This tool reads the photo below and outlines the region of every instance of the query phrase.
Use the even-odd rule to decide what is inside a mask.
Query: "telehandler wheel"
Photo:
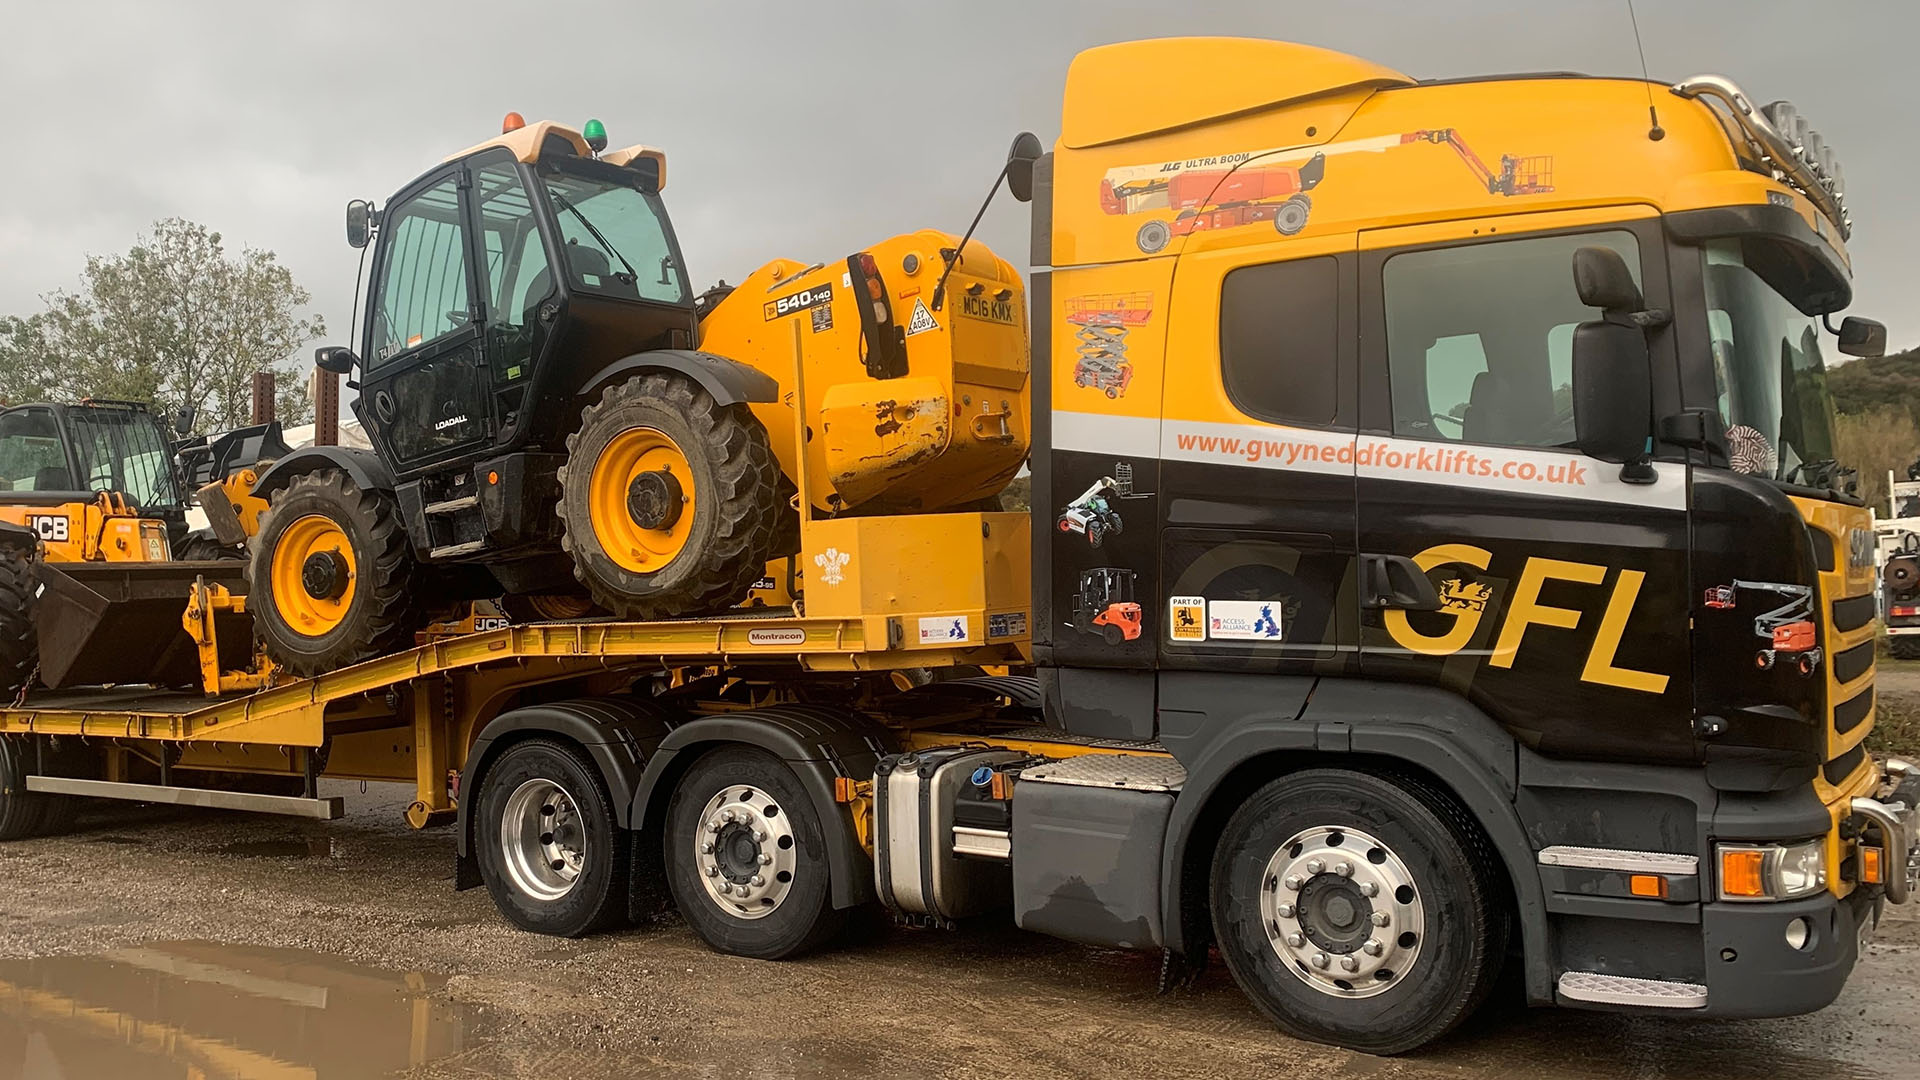
[[[596,770],[574,747],[549,739],[532,739],[512,745],[486,768],[474,806],[475,820],[474,848],[482,877],[501,914],[518,927],[537,933],[574,937],[616,927],[626,916],[632,848],[630,835],[616,827],[611,800]]]
[[[1495,856],[1474,823],[1451,799],[1417,781],[1338,769],[1312,769],[1280,777],[1254,792],[1230,817],[1216,846],[1211,875],[1212,918],[1218,948],[1242,991],[1284,1031],[1297,1037],[1381,1055],[1404,1053],[1442,1036],[1478,1007],[1492,987],[1504,958],[1510,923]]]
[[[736,745],[707,753],[694,763],[676,786],[669,806],[663,840],[668,882],[679,912],[715,951],[760,959],[786,959],[806,953],[832,937],[843,926],[845,913],[832,907],[824,827],[801,781],[786,764],[764,750]]]
[[[37,638],[33,620],[33,565],[27,554],[14,546],[0,544],[0,704],[10,704],[32,677],[37,666]]]
[[[576,576],[600,606],[622,617],[648,619],[709,612],[731,606],[747,596],[773,554],[783,511],[777,493],[781,474],[764,429],[745,405],[721,407],[697,384],[679,375],[647,373],[607,388],[600,401],[583,412],[581,430],[567,439],[568,461],[560,470],[563,546],[573,559]]]
[[[410,646],[420,618],[415,561],[393,497],[380,491],[364,491],[339,470],[323,469],[294,478],[286,487],[274,493],[255,537],[247,570],[249,586],[248,606],[258,637],[273,661],[298,676],[314,676]]]

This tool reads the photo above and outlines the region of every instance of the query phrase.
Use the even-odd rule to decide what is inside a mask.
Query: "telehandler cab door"
[[[1574,411],[1575,339],[1582,326],[1602,328],[1602,311],[1583,302],[1572,270],[1576,251],[1594,247],[1618,253],[1648,308],[1673,311],[1665,239],[1651,208],[1610,208],[1603,219],[1593,211],[1516,215],[1362,232],[1360,240],[1361,421],[1357,483],[1360,550],[1368,557],[1412,562],[1413,575],[1363,591],[1362,670],[1371,676],[1436,684],[1460,693],[1549,755],[1693,754],[1694,737],[1690,696],[1688,464],[1654,459],[1631,468],[1581,452]],[[1646,335],[1650,367],[1607,377],[1648,381],[1624,424],[1645,424],[1678,408],[1679,382],[1672,331],[1658,325]]]
[[[489,379],[482,348],[484,308],[476,284],[474,239],[467,197],[467,169],[459,165],[432,175],[396,200],[385,213],[369,296],[363,380],[355,407],[366,431],[402,479],[483,446],[493,428]]]

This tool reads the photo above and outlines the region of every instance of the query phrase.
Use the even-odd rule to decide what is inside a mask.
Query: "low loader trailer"
[[[484,887],[516,927],[565,936],[610,929],[670,904],[717,951],[773,961],[827,945],[850,909],[876,903],[913,926],[952,929],[991,916],[1074,942],[1160,952],[1168,986],[1218,960],[1284,1032],[1376,1054],[1405,1053],[1447,1033],[1512,969],[1530,1004],[1700,1017],[1783,1017],[1833,1002],[1884,912],[1920,888],[1920,769],[1870,755],[1876,624],[1872,520],[1834,454],[1823,348],[1870,356],[1885,347],[1879,324],[1850,316],[1849,219],[1837,160],[1787,103],[1759,108],[1733,83],[1542,76],[1423,83],[1355,57],[1271,41],[1182,39],[1098,47],[1073,61],[1057,144],[1017,139],[1001,179],[1034,209],[1032,272],[1023,283],[979,245],[927,231],[829,265],[778,264],[740,286],[644,385],[697,376],[717,409],[751,406],[797,530],[743,607],[661,620],[603,614],[510,625],[427,626],[401,647],[296,678],[261,651],[236,668],[219,644],[256,596],[197,580],[182,621],[200,660],[196,687],[29,687],[0,712],[0,838],[53,829],[86,796],[336,817],[320,777],[413,782],[412,825],[451,825],[459,888]],[[582,520],[649,551],[712,492],[692,471],[636,465]],[[512,185],[607,173],[592,162],[535,162],[525,137],[473,188],[458,157],[427,180],[446,228],[521,200]],[[1277,177],[1312,179],[1312,215],[1186,225],[1180,213],[1230,204]],[[281,594],[339,601],[344,549],[309,545]],[[981,504],[1030,431],[1031,511]],[[514,444],[459,482],[559,466],[558,450]],[[1444,132],[1459,155],[1407,151],[1406,132]],[[493,342],[492,311],[473,307],[453,333]],[[1467,142],[1500,154],[1501,170],[1459,171]],[[566,156],[579,137],[541,124],[539,153]],[[565,203],[526,229],[574,228]],[[727,366],[750,354],[765,387]],[[412,236],[389,210],[385,245]]]

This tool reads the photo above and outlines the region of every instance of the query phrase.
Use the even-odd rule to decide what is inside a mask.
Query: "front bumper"
[[[1707,967],[1707,1005],[1692,1015],[1734,1018],[1782,1017],[1809,1013],[1825,1007],[1838,997],[1860,954],[1862,946],[1876,928],[1885,902],[1877,890],[1857,889],[1843,900],[1824,894],[1797,901],[1764,904],[1712,903],[1702,905],[1702,928]],[[1805,919],[1811,931],[1805,944],[1797,949],[1787,943],[1787,929],[1795,919]]]

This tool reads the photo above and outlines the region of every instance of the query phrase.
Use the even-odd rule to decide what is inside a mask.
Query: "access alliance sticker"
[[[1176,641],[1204,641],[1207,637],[1207,603],[1204,597],[1194,596],[1175,596],[1170,599],[1170,609],[1168,622],[1170,639]]]
[[[1283,635],[1280,619],[1280,601],[1210,600],[1208,604],[1208,635],[1215,640],[1281,640]]]
[[[971,640],[969,616],[935,616],[919,618],[919,644],[928,645],[966,643]]]

